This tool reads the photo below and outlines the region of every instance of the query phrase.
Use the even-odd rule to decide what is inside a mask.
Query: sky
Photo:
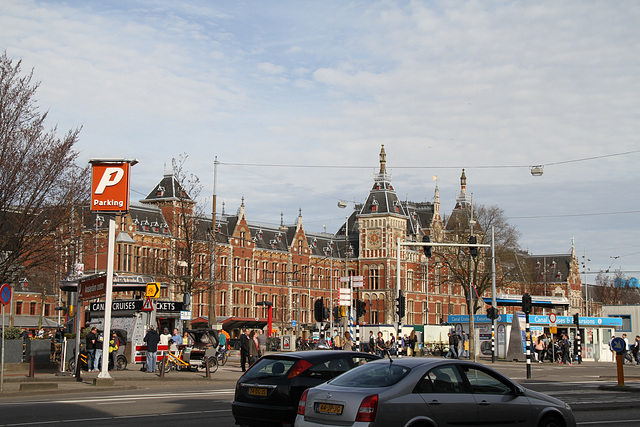
[[[384,144],[393,185],[402,200],[433,201],[437,182],[443,214],[453,210],[463,167],[474,204],[502,207],[509,222],[521,232],[520,246],[534,255],[571,253],[572,242],[590,284],[599,271],[621,269],[628,277],[640,276],[640,201],[638,188],[640,149],[640,1],[336,1],[177,1],[135,0],[102,2],[68,1],[0,0],[0,48],[41,81],[37,102],[61,133],[82,126],[78,147],[82,164],[93,158],[135,158],[140,162],[132,168],[132,200],[142,200],[171,168],[172,159],[186,155],[185,170],[201,178],[201,201],[211,213],[215,158],[219,163],[216,169],[217,212],[235,213],[244,199],[248,220],[268,224],[293,224],[301,211],[305,230],[336,232],[349,212],[337,207],[338,200],[364,203],[379,166],[379,151]],[[530,166],[543,166],[543,176],[532,177]]]

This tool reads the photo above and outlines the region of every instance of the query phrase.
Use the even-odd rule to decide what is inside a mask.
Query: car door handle
[[[481,406],[489,406],[490,404],[491,403],[485,400],[482,401],[478,404]]]
[[[440,402],[436,400],[431,400],[433,401],[429,402],[429,405],[441,405],[441,402]]]

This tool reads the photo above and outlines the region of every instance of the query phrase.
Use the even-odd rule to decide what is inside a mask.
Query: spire
[[[302,229],[302,217],[301,208],[299,208],[299,215],[296,222],[296,231],[298,231]]]
[[[471,204],[471,196],[466,193],[466,189],[467,179],[464,168],[462,169],[462,173],[460,178],[461,190],[460,194],[456,197],[456,209],[470,208]]]
[[[382,175],[386,175],[386,153],[384,149],[384,144],[382,144],[381,149],[379,156],[380,160],[380,169],[379,174]]]
[[[244,197],[242,197],[241,205],[239,209],[238,210],[238,219],[241,220],[245,218],[245,210]]]
[[[466,178],[465,171],[463,168],[460,180],[461,186],[461,195],[465,195],[466,193]]]
[[[437,183],[436,184],[434,200],[434,214],[433,216],[434,220],[438,219],[439,221],[440,215],[440,200],[439,189]]]

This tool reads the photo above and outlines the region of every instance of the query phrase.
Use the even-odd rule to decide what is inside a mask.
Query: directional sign
[[[157,282],[150,282],[152,283],[147,283],[146,290],[146,297],[149,298],[159,298],[160,295],[161,283]]]
[[[150,297],[146,297],[145,301],[142,308],[141,307],[141,311],[153,311],[153,303]]]
[[[626,344],[624,340],[622,338],[616,337],[611,342],[611,349],[616,352],[619,353],[623,352],[626,348]]]
[[[7,284],[3,284],[0,288],[0,302],[4,305],[10,304],[9,303],[11,299],[11,287]]]

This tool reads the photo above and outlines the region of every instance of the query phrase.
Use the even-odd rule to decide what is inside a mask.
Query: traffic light
[[[476,258],[478,254],[478,247],[472,246],[474,247],[470,247],[470,255],[474,258]],[[476,236],[470,236],[468,244],[473,245],[477,244],[477,240]]]
[[[366,304],[364,301],[357,299],[356,302],[356,315],[358,319],[366,314]]]
[[[397,304],[397,311],[396,311],[399,318],[400,319],[404,318],[405,314],[405,298],[403,295],[401,289],[399,292],[399,296],[400,297],[396,298]]]
[[[323,310],[323,320],[329,320],[330,316],[330,311],[328,307],[324,307]]]
[[[318,322],[323,322],[324,308],[323,298],[318,298],[314,303],[314,317],[317,323]]]
[[[333,309],[333,316],[334,320],[338,320],[340,316],[340,308],[339,306],[335,306]]]
[[[527,314],[531,313],[532,307],[532,301],[531,296],[527,293],[525,293],[522,298],[522,306],[523,312]]]
[[[75,317],[75,305],[70,305],[68,306],[68,310],[67,312],[69,317]]]
[[[430,246],[425,246],[423,247],[425,255],[427,258],[431,258],[432,256],[432,247]],[[423,235],[422,242],[425,243],[430,243],[431,241],[430,237],[426,235],[424,237]]]
[[[500,317],[499,312],[497,308],[493,307],[489,307],[487,310],[487,317],[492,320],[497,319]]]
[[[574,323],[578,328],[579,326],[579,314],[577,313],[576,312],[573,316]]]

